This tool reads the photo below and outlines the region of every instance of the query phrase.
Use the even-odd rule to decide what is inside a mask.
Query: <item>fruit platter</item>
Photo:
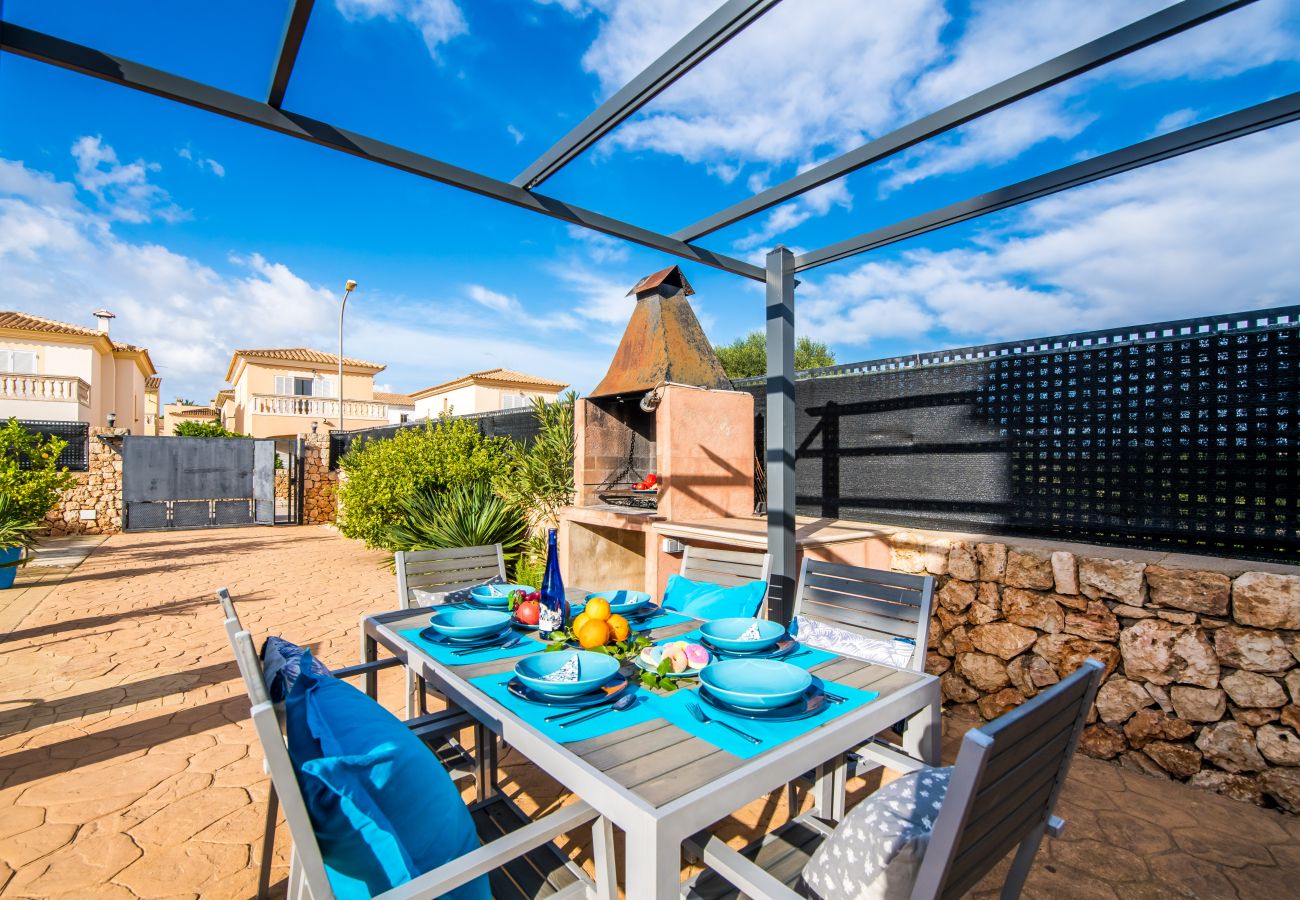
[[[643,635],[633,635],[630,622],[622,615],[613,613],[608,599],[594,595],[589,599],[581,612],[575,616],[565,629],[551,633],[552,642],[546,650],[571,649],[575,647],[613,656],[621,660],[630,659],[650,644],[650,639]]]
[[[638,482],[632,486],[632,491],[639,493],[656,493],[658,489],[657,482],[657,475],[654,473],[649,473],[642,481]]]

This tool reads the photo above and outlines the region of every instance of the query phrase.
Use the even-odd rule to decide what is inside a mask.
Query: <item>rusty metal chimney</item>
[[[678,266],[674,265],[645,277],[628,292],[636,295],[636,303],[630,320],[607,373],[589,397],[604,397],[650,391],[664,382],[718,389],[731,390],[731,384],[686,297],[695,292]]]

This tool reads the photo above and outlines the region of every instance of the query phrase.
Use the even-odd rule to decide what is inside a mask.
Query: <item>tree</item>
[[[728,344],[715,346],[715,351],[727,375],[734,379],[764,375],[766,371],[766,340],[762,331],[756,330]],[[834,354],[825,343],[814,341],[806,336],[797,338],[795,352],[795,369],[802,370],[834,365],[836,360]]]
[[[59,437],[30,432],[14,418],[10,418],[0,430],[0,496],[7,498],[7,515],[24,522],[40,522],[59,501],[61,492],[70,488],[77,482],[67,469],[58,464],[58,457],[68,443]]]
[[[209,437],[232,438],[246,438],[247,436],[228,430],[217,420],[209,422],[184,421],[176,425],[174,432],[175,436],[184,437]]]

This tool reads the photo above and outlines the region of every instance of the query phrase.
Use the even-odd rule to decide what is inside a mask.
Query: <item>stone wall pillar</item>
[[[90,427],[89,432],[89,464],[87,472],[73,473],[77,484],[62,493],[60,501],[47,516],[45,522],[49,535],[101,534],[106,535],[120,533],[123,521],[122,500],[122,474],[121,437],[130,433],[127,428]]]
[[[302,475],[304,480],[303,503],[303,524],[326,524],[335,522],[337,510],[337,489],[340,472],[329,468],[329,434],[310,434],[305,436]]]

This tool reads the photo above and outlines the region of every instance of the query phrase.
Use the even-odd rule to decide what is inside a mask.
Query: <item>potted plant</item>
[[[28,550],[35,541],[36,531],[40,523],[31,519],[8,495],[0,494],[0,589],[10,588],[15,580],[18,566],[24,561],[24,551]]]

